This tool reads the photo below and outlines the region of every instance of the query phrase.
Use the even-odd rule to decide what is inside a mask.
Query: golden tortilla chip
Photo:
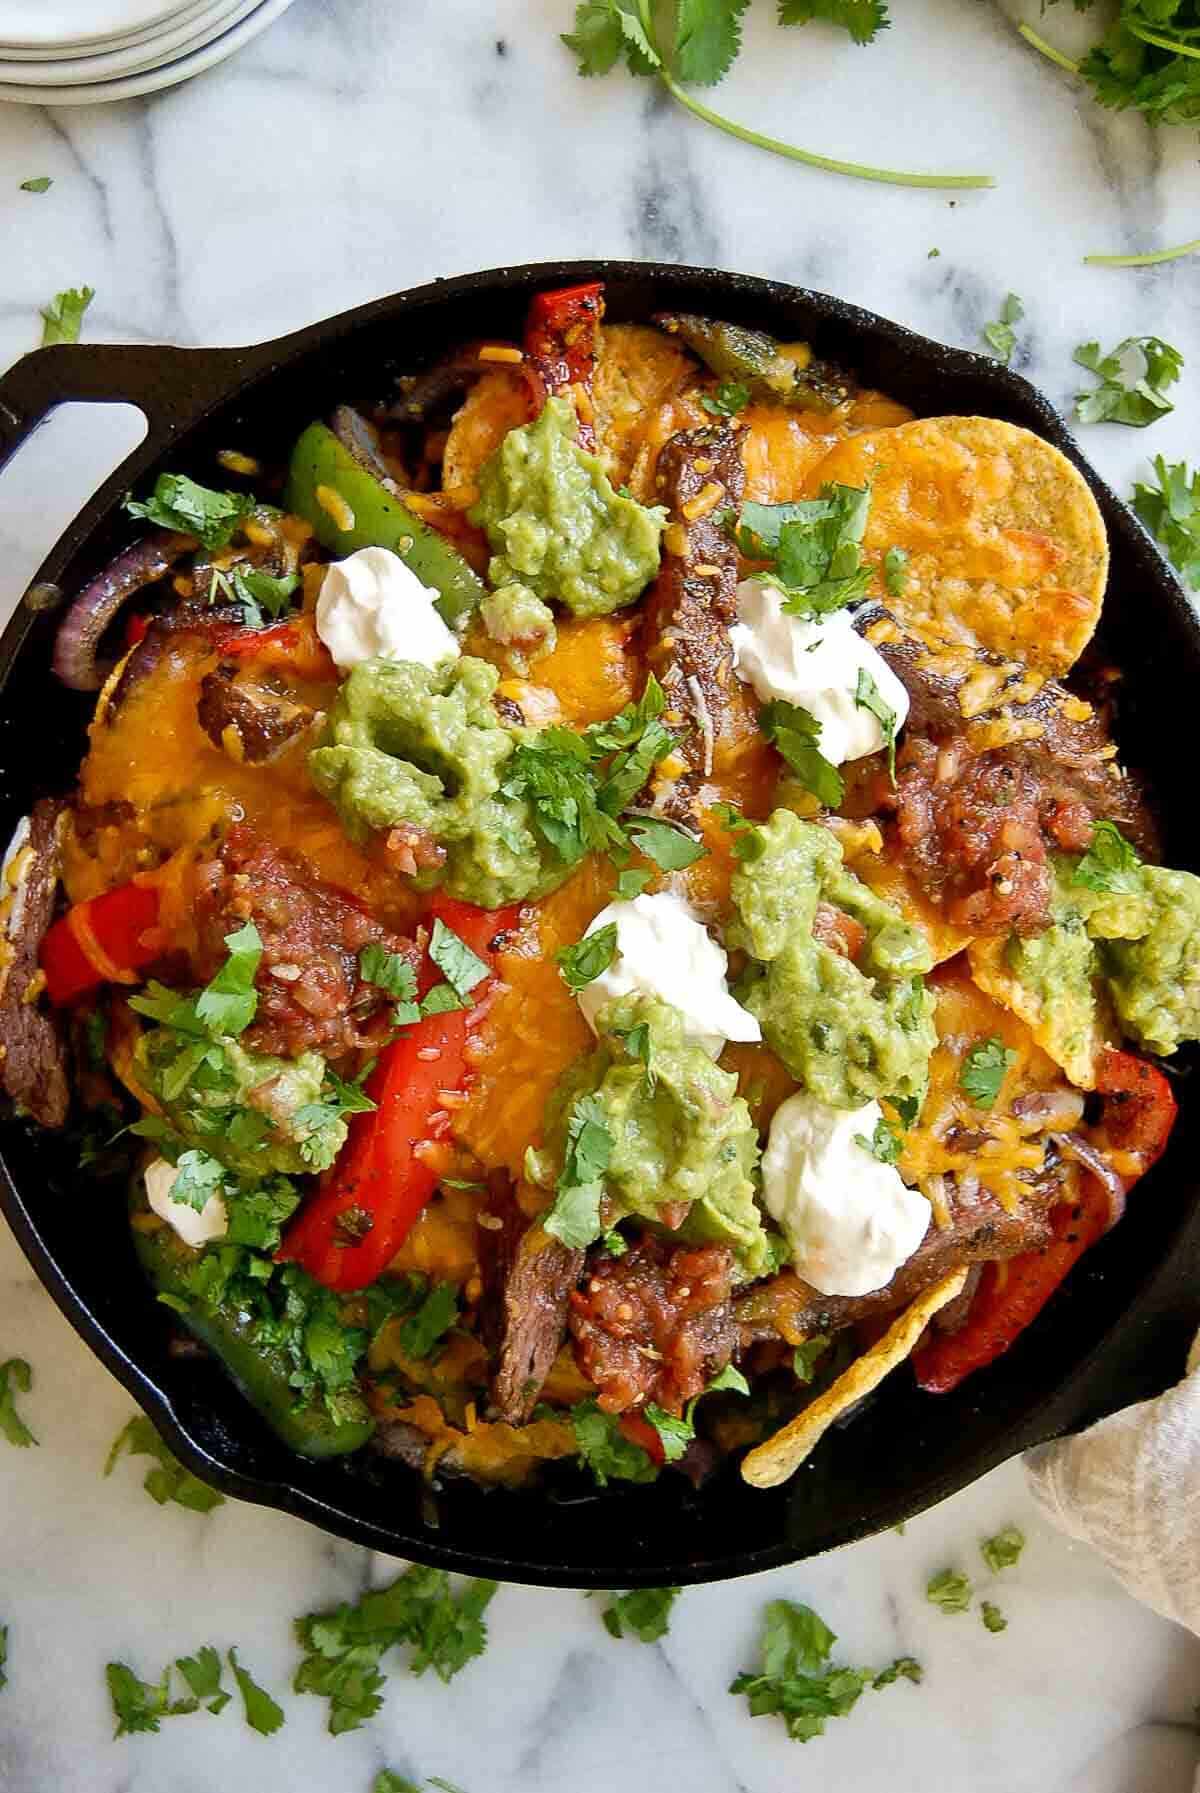
[[[1050,675],[1068,672],[1092,635],[1100,613],[1108,572],[1108,545],[1103,520],[1086,481],[1060,451],[1026,429],[985,417],[951,417],[918,420],[892,429],[863,433],[835,447],[810,477],[812,491],[829,481],[860,487],[870,480],[873,495],[864,543],[867,558],[881,563],[889,548],[901,548],[909,555],[903,592],[895,597],[878,584],[875,591],[901,624],[932,643],[950,642],[987,650]]]
[[[954,1270],[915,1299],[890,1326],[886,1333],[809,1405],[773,1437],[749,1453],[742,1465],[742,1478],[755,1487],[764,1488],[779,1485],[793,1474],[835,1420],[879,1385],[888,1373],[911,1355],[932,1316],[962,1292],[968,1274],[965,1267]]]
[[[967,956],[974,982],[987,994],[1025,1022],[1038,1046],[1062,1069],[1075,1087],[1087,1090],[1095,1088],[1100,1055],[1119,1037],[1106,995],[1095,977],[1075,989],[1057,990],[1053,1001],[1040,989],[1017,978],[1007,957],[1008,940],[990,937],[970,944]]]

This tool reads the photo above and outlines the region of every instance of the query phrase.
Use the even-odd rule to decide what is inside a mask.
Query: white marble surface
[[[279,24],[230,65],[151,101],[75,112],[0,107],[0,365],[36,342],[38,308],[59,288],[87,281],[98,289],[85,334],[93,340],[252,341],[427,277],[515,260],[612,254],[725,265],[827,288],[952,342],[971,344],[1010,287],[1027,303],[1018,363],[1062,405],[1075,387],[1069,352],[1080,339],[1153,331],[1179,344],[1190,360],[1179,413],[1146,435],[1106,426],[1085,433],[1086,450],[1123,491],[1148,450],[1186,455],[1200,358],[1200,262],[1129,274],[1084,269],[1081,255],[1195,236],[1200,182],[1191,132],[1154,142],[1138,121],[1105,116],[1023,48],[1001,11],[978,0],[902,0],[895,29],[867,51],[816,29],[781,37],[758,0],[742,65],[718,96],[726,111],[816,148],[900,165],[995,170],[996,192],[951,196],[854,185],[780,164],[707,131],[625,76],[583,85],[557,42],[568,0],[300,0]],[[773,1576],[686,1593],[662,1647],[610,1641],[583,1596],[505,1588],[493,1604],[491,1651],[448,1688],[393,1673],[383,1714],[366,1732],[328,1739],[318,1700],[285,1695],[289,1723],[274,1740],[253,1736],[235,1713],[170,1722],[160,1735],[113,1743],[101,1664],[122,1656],[146,1675],[201,1642],[236,1643],[258,1677],[282,1695],[295,1659],[288,1619],[389,1572],[360,1552],[277,1515],[228,1504],[208,1519],[148,1501],[131,1461],[105,1483],[99,1469],[130,1404],[57,1315],[7,1236],[0,1237],[0,1359],[19,1349],[38,1373],[27,1408],[42,1448],[19,1453],[0,1442],[0,1621],[10,1624],[9,1687],[0,1694],[0,1788],[6,1793],[265,1793],[297,1788],[366,1793],[378,1767],[445,1776],[469,1793],[608,1792],[678,1784],[698,1793],[886,1785],[898,1793],[1178,1793],[1192,1786],[1200,1644],[1129,1603],[1098,1565],[1035,1520],[1015,1464],[896,1534]],[[759,1607],[776,1594],[811,1600],[842,1635],[848,1660],[872,1663],[909,1650],[925,1662],[927,1682],[868,1696],[851,1718],[805,1748],[724,1692],[732,1673],[750,1664]],[[9,606],[61,525],[138,433],[129,413],[71,412],[38,437],[0,481],[0,598]],[[952,1560],[972,1568],[977,1538],[1015,1519],[1031,1543],[998,1595],[1011,1623],[998,1637],[923,1602],[926,1574]],[[56,183],[45,197],[19,193],[17,182],[47,173]],[[1086,30],[1058,7],[1048,31]]]

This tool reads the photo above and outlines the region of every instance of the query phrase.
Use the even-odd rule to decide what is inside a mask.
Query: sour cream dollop
[[[875,648],[854,630],[851,612],[843,609],[815,621],[789,615],[782,610],[783,594],[771,585],[750,577],[739,584],[737,594],[738,621],[730,629],[735,671],[763,702],[782,700],[805,709],[822,725],[818,746],[826,760],[838,765],[876,751],[885,743],[879,718],[856,702],[860,670],[870,674],[884,706],[895,713],[897,733],[907,716],[909,705],[905,687]]]
[[[424,585],[398,555],[386,548],[369,546],[329,566],[325,574],[315,611],[317,633],[339,667],[346,670],[372,657],[413,662],[430,668],[460,654],[457,640],[433,605],[438,594]]]
[[[785,1101],[774,1115],[762,1164],[765,1204],[791,1244],[797,1274],[824,1295],[860,1296],[884,1287],[919,1246],[930,1223],[931,1205],[923,1195],[905,1185],[894,1167],[881,1162],[857,1140],[871,1140],[882,1115],[875,1100],[853,1111],[834,1108],[802,1090]]]
[[[613,902],[598,914],[587,930],[588,936],[612,923],[617,927],[616,950],[609,967],[579,992],[580,1009],[594,1032],[599,1011],[616,998],[634,993],[650,995],[674,1007],[683,1015],[686,1034],[715,1059],[727,1040],[760,1041],[760,1023],[731,996],[726,982],[727,955],[686,902],[672,892],[661,892]]]
[[[228,1223],[226,1206],[219,1195],[210,1195],[202,1210],[198,1211],[188,1203],[174,1200],[171,1193],[179,1174],[177,1168],[162,1158],[156,1158],[145,1168],[144,1179],[147,1199],[152,1210],[168,1223],[184,1243],[196,1248],[226,1235]]]

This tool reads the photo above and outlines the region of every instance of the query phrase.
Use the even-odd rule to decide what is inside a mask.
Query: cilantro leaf
[[[918,1685],[923,1681],[924,1672],[920,1664],[912,1657],[896,1658],[887,1668],[874,1675],[873,1685],[877,1689],[894,1683],[900,1678],[904,1678]]]
[[[1076,394],[1075,416],[1084,423],[1107,421],[1143,428],[1175,409],[1172,401],[1165,397],[1164,388],[1178,381],[1184,364],[1182,353],[1155,336],[1128,337],[1107,355],[1102,355],[1097,341],[1079,345],[1074,352],[1075,362],[1094,373],[1101,384],[1089,391]]]
[[[836,1636],[809,1606],[784,1600],[773,1601],[766,1606],[760,1641],[760,1673],[741,1673],[730,1686],[731,1693],[745,1693],[752,1716],[775,1715],[783,1718],[789,1737],[804,1742],[823,1734],[828,1718],[847,1716],[866,1689],[885,1687],[902,1677],[919,1682],[922,1670],[911,1658],[901,1658],[879,1673],[831,1665],[830,1659]]]
[[[706,855],[706,848],[682,827],[659,818],[639,814],[630,818],[628,825],[629,834],[637,849],[662,869],[668,871],[684,869]]]
[[[379,1772],[372,1783],[371,1793],[421,1793],[417,1784],[390,1770],[385,1769]]]
[[[223,937],[230,954],[225,964],[195,1000],[195,1014],[200,1023],[216,1034],[236,1037],[242,1033],[254,1018],[259,1003],[254,981],[262,955],[262,941],[253,922],[247,922],[242,928]]]
[[[647,1644],[655,1642],[668,1633],[672,1607],[682,1591],[679,1587],[637,1589],[623,1594],[611,1594],[601,1619],[611,1636],[621,1640],[628,1632]]]
[[[604,1107],[595,1093],[576,1099],[567,1121],[563,1168],[557,1180],[555,1201],[542,1219],[543,1228],[573,1250],[585,1247],[602,1234],[600,1207],[603,1194],[603,1178],[608,1169],[613,1142]]]
[[[981,1619],[988,1632],[997,1633],[1006,1629],[1008,1621],[1000,1609],[993,1603],[985,1599],[981,1603]]]
[[[914,1096],[891,1096],[886,1099],[890,1107],[896,1111],[903,1127],[907,1129],[914,1125],[918,1118],[921,1106],[921,1098]]]
[[[719,82],[729,70],[741,47],[741,19],[750,0],[677,0],[673,62],[679,79],[692,84],[713,85]]]
[[[731,381],[722,381],[712,393],[703,393],[700,398],[701,407],[714,417],[732,417],[738,415],[749,404],[751,397],[750,389],[742,383]]]
[[[391,1648],[409,1646],[409,1667],[416,1676],[431,1668],[446,1683],[487,1647],[487,1629],[483,1614],[498,1588],[496,1581],[468,1581],[457,1595],[445,1571],[414,1566],[384,1588],[372,1590],[355,1603],[305,1615],[296,1624],[297,1639],[306,1653],[293,1680],[295,1691],[312,1693],[330,1700],[328,1728],[332,1736],[356,1729],[381,1708],[380,1692],[386,1679],[378,1665]]]
[[[891,784],[895,786],[895,762],[898,713],[885,703],[872,675],[865,667],[860,667],[854,699],[856,706],[867,711],[878,721],[883,737],[883,744],[887,751]]]
[[[578,58],[578,73],[585,76],[606,75],[622,57],[632,74],[651,75],[661,66],[661,58],[647,36],[634,7],[617,0],[582,0],[576,10],[574,32],[562,35],[562,41]]]
[[[586,935],[574,945],[559,950],[555,955],[563,980],[572,992],[579,992],[609,968],[617,952],[617,925],[611,923]]]
[[[461,998],[449,983],[442,982],[433,986],[421,1000],[418,1011],[420,1018],[451,1012],[471,1006]],[[398,1013],[407,1013],[409,1004],[399,1005]]]
[[[883,1117],[877,1122],[870,1138],[858,1134],[854,1135],[854,1142],[884,1165],[895,1165],[898,1161],[902,1148],[902,1142]]]
[[[648,1084],[653,1088],[655,1081],[655,1074],[653,1064],[653,1046],[649,1024],[643,1021],[624,1031],[616,1030],[613,1037],[619,1040],[628,1056],[643,1063]]]
[[[432,1287],[416,1311],[405,1321],[400,1333],[401,1348],[409,1358],[424,1359],[431,1355],[436,1345],[457,1322],[459,1314],[457,1288],[453,1283],[441,1282]]]
[[[989,1110],[994,1106],[1008,1070],[1017,1057],[1015,1051],[1006,1047],[998,1037],[993,1037],[972,1047],[965,1056],[960,1071],[960,1086],[969,1099],[980,1109]]]
[[[162,474],[157,478],[151,498],[143,502],[126,497],[124,508],[130,514],[170,530],[195,536],[208,549],[217,550],[228,546],[244,520],[255,509],[255,500],[247,494],[216,491],[198,484],[185,475]]]
[[[966,1575],[957,1570],[947,1569],[936,1574],[929,1579],[926,1586],[926,1597],[929,1602],[937,1606],[945,1613],[956,1614],[968,1610],[972,1595],[971,1585]]]
[[[256,623],[261,623],[263,612],[273,620],[282,616],[289,608],[291,599],[300,586],[300,575],[294,572],[276,576],[258,569],[233,567],[229,573],[235,596],[252,612]]]
[[[870,508],[870,490],[833,483],[822,486],[819,498],[776,505],[744,503],[735,534],[736,545],[747,558],[766,561],[771,570],[764,576],[784,592],[783,611],[809,619],[834,612],[864,597],[871,580],[871,569],[862,563],[861,548]]]
[[[793,1368],[797,1381],[804,1385],[812,1382],[817,1363],[827,1350],[832,1341],[830,1335],[818,1334],[805,1340],[793,1350]]]
[[[39,1442],[17,1412],[15,1398],[17,1393],[28,1393],[32,1383],[32,1369],[26,1360],[14,1357],[0,1364],[0,1433],[10,1444],[20,1448],[27,1448]]]
[[[125,1663],[111,1662],[106,1665],[106,1678],[116,1726],[113,1738],[140,1733],[159,1733],[161,1717],[168,1715],[169,1700],[168,1669],[159,1684],[141,1681]]]
[[[173,1502],[198,1513],[207,1513],[224,1503],[224,1496],[188,1471],[161,1438],[150,1420],[142,1415],[135,1415],[120,1432],[111,1447],[104,1468],[105,1477],[111,1476],[119,1457],[127,1451],[134,1456],[148,1456],[156,1460],[158,1466],[147,1471],[143,1484],[145,1490],[158,1505]]]
[[[705,1388],[702,1394],[709,1394],[719,1392],[733,1392],[746,1396],[750,1394],[750,1386],[745,1376],[731,1363],[727,1363]],[[688,1408],[694,1408],[695,1402],[691,1402]]]
[[[1094,822],[1091,841],[1087,851],[1075,867],[1071,882],[1104,894],[1136,894],[1143,888],[1140,876],[1141,861],[1135,850],[1113,822],[1101,819]]]
[[[463,1003],[473,991],[489,974],[489,968],[457,934],[438,917],[434,922],[428,950],[430,957]]]
[[[628,1243],[622,1234],[615,1228],[610,1228],[601,1235],[599,1242],[600,1248],[606,1255],[617,1258],[624,1256],[629,1248]]]
[[[533,826],[565,865],[576,864],[587,852],[624,848],[625,836],[616,819],[599,806],[597,783],[591,767],[592,753],[587,743],[567,728],[549,727],[530,740],[519,743],[506,763],[506,778],[500,790],[504,796],[527,799]]]
[[[49,190],[53,183],[52,177],[42,176],[30,178],[19,183],[20,190],[34,194],[42,194]]]
[[[843,781],[836,767],[821,754],[818,746],[822,725],[804,708],[776,699],[763,707],[759,714],[759,724],[763,733],[777,748],[802,785],[827,808],[836,809],[841,803],[844,791]]]
[[[177,1161],[177,1174],[170,1190],[171,1199],[186,1205],[201,1213],[211,1198],[220,1193],[226,1176],[225,1167],[211,1155],[199,1149],[190,1149],[182,1152]]]
[[[1022,1554],[1026,1541],[1023,1533],[1015,1526],[1008,1526],[993,1536],[980,1542],[981,1553],[989,1569],[994,1573],[1015,1565]]]
[[[1186,584],[1193,590],[1200,590],[1200,471],[1193,472],[1185,462],[1169,464],[1159,455],[1152,463],[1158,487],[1139,482],[1135,483],[1132,496],[1133,507],[1140,520],[1155,537]]]
[[[83,317],[95,296],[94,288],[86,286],[77,289],[68,289],[59,293],[40,313],[43,320],[42,347],[65,343],[76,343],[79,338]]]
[[[694,1436],[694,1427],[687,1418],[670,1414],[655,1403],[647,1403],[643,1410],[644,1416],[657,1433],[662,1445],[665,1461],[669,1463],[678,1461],[685,1453]]]
[[[659,1468],[641,1446],[628,1439],[620,1430],[617,1417],[600,1410],[593,1399],[573,1407],[571,1416],[576,1440],[582,1460],[591,1470],[599,1487],[605,1487],[613,1478],[639,1483],[655,1481]]]
[[[281,1707],[263,1688],[256,1683],[248,1671],[242,1667],[238,1660],[236,1649],[229,1648],[228,1659],[242,1697],[245,1719],[250,1728],[265,1736],[272,1735],[284,1725],[285,1717]]]
[[[211,1714],[218,1715],[233,1697],[222,1687],[222,1666],[218,1652],[210,1645],[205,1645],[193,1656],[176,1659],[176,1665],[197,1701],[207,1702],[206,1708]]]
[[[1010,292],[1002,303],[999,319],[984,325],[981,334],[996,358],[1006,365],[1010,365],[1016,345],[1016,336],[1013,326],[1025,316],[1023,303],[1015,293]]]
[[[897,598],[903,595],[907,585],[909,558],[908,551],[895,545],[885,553],[883,565],[883,581],[888,594]]]
[[[880,31],[888,28],[891,22],[884,0],[779,0],[779,22],[783,25],[800,25],[815,19],[844,28],[856,44],[865,45],[871,43]]]
[[[410,962],[401,954],[392,952],[378,943],[373,943],[361,949],[359,956],[359,972],[362,980],[379,988],[398,1001],[411,1002],[416,998],[417,988],[416,974]]]
[[[643,892],[652,875],[641,869],[629,869],[619,873],[616,884],[616,896],[622,900],[631,900]]]

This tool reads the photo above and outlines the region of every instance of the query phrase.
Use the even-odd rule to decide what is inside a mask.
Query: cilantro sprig
[[[810,1606],[785,1600],[770,1601],[765,1609],[760,1640],[760,1672],[739,1674],[731,1685],[730,1693],[745,1693],[752,1716],[777,1715],[783,1720],[790,1738],[804,1743],[823,1734],[828,1719],[848,1716],[865,1690],[887,1686],[903,1678],[919,1684],[924,1672],[912,1657],[899,1658],[881,1672],[832,1665],[831,1658],[836,1636]]]
[[[985,1041],[977,1043],[965,1054],[960,1071],[960,1086],[967,1097],[978,1109],[989,1110],[994,1106],[1009,1068],[1015,1061],[1017,1054],[997,1037],[991,1037]]]
[[[88,285],[77,289],[68,289],[57,294],[40,313],[43,323],[41,347],[78,342],[84,315],[95,297],[95,290]]]
[[[243,523],[256,507],[255,499],[246,493],[219,492],[201,485],[186,476],[165,473],[158,476],[151,496],[144,502],[127,497],[123,506],[129,514],[173,531],[195,536],[209,550],[218,550],[228,546]]]
[[[196,1512],[207,1513],[224,1503],[224,1496],[188,1471],[161,1438],[150,1420],[143,1415],[134,1415],[116,1437],[105,1462],[104,1475],[110,1477],[122,1453],[151,1457],[157,1466],[147,1470],[143,1483],[144,1490],[159,1505],[173,1502]]]
[[[611,1594],[601,1619],[612,1638],[623,1639],[627,1633],[647,1644],[656,1642],[668,1633],[672,1609],[682,1590],[679,1586],[635,1590],[621,1594]]]
[[[563,34],[563,41],[576,57],[579,75],[601,77],[621,64],[635,77],[657,79],[676,102],[703,122],[750,145],[824,171],[881,183],[927,188],[979,188],[995,185],[990,175],[917,173],[892,170],[830,157],[792,145],[742,125],[711,109],[687,90],[691,86],[713,86],[721,80],[731,67],[741,48],[741,22],[750,0],[675,0],[669,39],[659,33],[653,0],[581,0],[576,8],[573,32]],[[887,20],[879,0],[782,0],[778,18],[782,25],[804,24],[816,16],[845,26],[858,42],[869,42]]]
[[[1136,851],[1114,823],[1104,818],[1093,823],[1092,837],[1087,851],[1078,862],[1072,875],[1071,882],[1102,894],[1136,895],[1142,890],[1141,861]]]
[[[782,700],[774,700],[759,711],[759,725],[765,737],[775,745],[801,784],[827,808],[835,809],[840,805],[844,792],[843,780],[837,768],[820,753],[821,724],[809,711]]]
[[[1184,462],[1170,464],[1160,455],[1152,463],[1157,486],[1141,482],[1134,484],[1132,502],[1136,515],[1158,541],[1185,583],[1193,590],[1200,591],[1200,470],[1194,471]]]
[[[16,1407],[16,1395],[26,1393],[31,1389],[33,1377],[31,1367],[26,1360],[14,1357],[0,1364],[0,1433],[10,1444],[20,1448],[27,1448],[39,1442],[19,1414]]]
[[[1017,27],[1027,43],[1061,68],[1086,80],[1100,104],[1116,110],[1137,109],[1155,124],[1195,124],[1200,117],[1200,69],[1197,62],[1197,36],[1200,26],[1195,0],[1121,0],[1120,10],[1100,40],[1077,62],[1026,25]],[[1077,10],[1086,12],[1094,0],[1076,0]],[[1130,258],[1132,265],[1139,265],[1142,258]]]
[[[767,562],[768,571],[764,576],[784,593],[782,608],[788,614],[813,619],[842,609],[866,596],[873,572],[862,562],[861,547],[870,511],[870,488],[826,483],[817,498],[770,505],[749,501],[742,505],[734,533],[735,544],[746,558]]]
[[[1083,423],[1113,422],[1143,429],[1175,409],[1173,402],[1165,396],[1165,389],[1179,380],[1185,362],[1179,350],[1156,336],[1138,336],[1125,339],[1106,355],[1095,340],[1076,347],[1074,361],[1095,375],[1100,385],[1075,396],[1075,416]]]
[[[587,1094],[576,1099],[567,1120],[564,1162],[557,1180],[555,1200],[541,1222],[544,1228],[571,1249],[582,1249],[602,1235],[601,1204],[604,1192],[604,1178],[611,1158],[613,1139],[603,1104],[596,1094]]]
[[[999,317],[983,326],[981,333],[992,354],[1006,366],[1010,365],[1016,346],[1016,333],[1014,327],[1025,315],[1023,302],[1015,293],[1009,292],[1001,305]]]

